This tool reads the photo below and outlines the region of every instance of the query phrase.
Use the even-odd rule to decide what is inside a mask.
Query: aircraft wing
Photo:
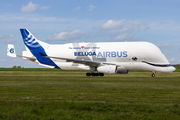
[[[56,59],[66,60],[66,62],[70,62],[82,64],[90,66],[95,66],[95,67],[99,66],[103,64],[110,65],[117,65],[115,64],[109,63],[105,63],[94,61],[85,60],[79,59],[75,59],[69,58],[59,57],[47,56],[41,53],[39,54],[43,57],[44,57]]]
[[[46,56],[42,56],[44,57],[57,59],[66,60],[66,62],[71,62],[75,63],[84,64],[90,66],[98,66],[102,63],[93,61],[86,60],[74,59],[68,58],[58,57]]]

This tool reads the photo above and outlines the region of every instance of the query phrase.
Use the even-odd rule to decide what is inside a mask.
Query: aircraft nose
[[[168,68],[169,72],[172,72],[176,70],[176,68],[172,66],[171,66]]]

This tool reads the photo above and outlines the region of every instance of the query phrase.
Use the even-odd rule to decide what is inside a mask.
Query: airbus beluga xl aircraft
[[[174,71],[175,69],[168,61],[164,55],[157,46],[151,43],[147,42],[108,42],[86,43],[73,43],[65,44],[51,45],[36,39],[30,32],[28,29],[20,29],[21,34],[25,45],[26,51],[23,51],[21,56],[15,53],[14,45],[8,43],[7,55],[11,57],[21,57],[25,59],[47,67],[62,69],[67,70],[87,70],[92,72],[86,73],[86,76],[104,76],[104,73],[115,74],[127,74],[131,70],[141,70],[152,71],[152,77],[154,77],[156,72],[160,72],[169,73]],[[93,72],[97,70],[97,73]]]

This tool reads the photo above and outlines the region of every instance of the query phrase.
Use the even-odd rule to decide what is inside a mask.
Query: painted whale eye
[[[132,60],[136,61],[138,58],[136,57],[132,57]]]

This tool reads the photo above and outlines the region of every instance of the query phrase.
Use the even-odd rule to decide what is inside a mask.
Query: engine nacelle
[[[117,67],[113,65],[107,65],[103,66],[99,66],[97,69],[98,72],[102,73],[106,73],[111,74],[116,73]]]
[[[118,67],[114,65],[106,65],[104,66],[99,66],[97,69],[98,72],[102,73],[115,74],[115,73],[120,74],[126,74],[130,71],[128,70],[127,70],[123,67]]]
[[[119,74],[128,74],[129,72],[129,70],[117,70],[116,73]]]

